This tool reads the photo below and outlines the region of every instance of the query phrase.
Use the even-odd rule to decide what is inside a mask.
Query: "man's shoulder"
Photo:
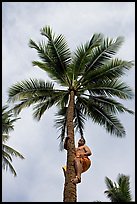
[[[83,145],[83,147],[89,147],[87,145]]]
[[[87,145],[84,145],[83,148],[90,149]]]

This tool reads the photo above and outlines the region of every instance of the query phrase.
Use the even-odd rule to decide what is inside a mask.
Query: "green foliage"
[[[132,200],[132,198],[130,188],[130,184],[129,179],[130,177],[123,174],[119,174],[117,180],[117,184],[115,181],[114,183],[107,177],[105,177],[105,182],[107,186],[108,190],[104,191],[104,192],[111,201],[112,202],[131,202]]]
[[[39,120],[42,117],[46,110],[54,105],[57,106],[59,111],[56,114],[57,120],[55,120],[56,126],[60,131],[61,142],[63,142],[66,131],[66,124],[67,108],[69,101],[70,92],[74,90],[75,99],[74,110],[74,126],[76,131],[79,130],[80,134],[83,135],[85,121],[89,118],[94,122],[104,127],[108,133],[121,137],[125,136],[126,132],[123,126],[117,117],[117,113],[123,113],[127,112],[133,115],[133,111],[128,109],[115,98],[125,100],[133,99],[134,94],[131,88],[124,82],[120,79],[124,74],[134,66],[133,62],[119,59],[114,57],[124,41],[123,37],[120,36],[115,39],[106,38],[100,33],[95,33],[88,42],[77,47],[76,51],[72,54],[63,35],[56,35],[49,26],[47,26],[41,29],[41,35],[47,40],[37,43],[30,38],[29,46],[37,51],[40,61],[33,61],[32,64],[48,73],[52,80],[52,82],[47,82],[43,80],[35,79],[31,79],[19,82],[10,87],[9,92],[9,102],[18,102],[14,107],[15,114],[19,114],[22,109],[33,105],[33,117]],[[55,83],[58,83],[59,88],[56,88]]]
[[[17,174],[13,166],[12,165],[12,158],[13,156],[18,157],[22,159],[24,159],[24,157],[17,151],[9,146],[5,144],[8,141],[9,137],[9,132],[14,130],[14,124],[12,124],[20,118],[15,118],[13,114],[12,110],[7,110],[8,108],[8,106],[3,106],[2,109],[2,167],[4,170],[8,170],[9,169],[14,176],[17,176]]]

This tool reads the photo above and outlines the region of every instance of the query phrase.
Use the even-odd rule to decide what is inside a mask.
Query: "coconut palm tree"
[[[2,107],[2,166],[4,170],[8,170],[9,169],[14,176],[17,176],[17,174],[12,164],[12,157],[14,156],[18,157],[22,159],[24,159],[24,157],[17,151],[11,147],[5,144],[8,141],[9,137],[9,132],[13,130],[14,130],[14,125],[12,124],[20,118],[17,118],[13,117],[13,114],[11,110],[7,110],[8,106],[6,105]]]
[[[135,202],[133,201],[132,201],[132,197],[130,187],[130,180],[129,182],[130,177],[126,175],[122,174],[119,174],[117,178],[117,184],[116,182],[112,182],[112,180],[107,177],[105,177],[105,181],[107,188],[108,189],[104,191],[104,192],[111,201],[112,202]],[[93,201],[96,202],[102,202],[97,200],[98,201]]]
[[[108,177],[105,177],[105,182],[107,186],[108,190],[104,191],[104,192],[111,201],[112,202],[132,202],[132,198],[130,188],[130,184],[129,179],[130,177],[123,174],[119,174],[117,180],[117,184],[116,182],[112,182]]]
[[[121,137],[125,136],[125,130],[123,126],[116,116],[117,113],[127,112],[132,114],[134,112],[127,108],[121,103],[117,101],[114,97],[117,97],[124,100],[133,98],[133,92],[129,86],[119,79],[123,74],[133,66],[133,62],[122,60],[117,58],[113,58],[123,41],[123,37],[119,37],[115,39],[104,38],[102,34],[95,33],[88,42],[78,47],[72,55],[63,34],[55,35],[49,25],[40,30],[42,36],[46,37],[47,41],[42,40],[41,42],[37,43],[33,40],[31,38],[28,45],[36,50],[41,61],[32,61],[33,66],[39,67],[47,73],[51,79],[51,81],[47,81],[39,79],[28,79],[16,83],[9,88],[9,102],[17,102],[14,108],[16,114],[19,114],[22,109],[33,105],[33,117],[39,120],[46,110],[50,108],[54,105],[58,107],[58,111],[56,114],[56,124],[60,131],[61,142],[63,142],[66,134],[70,139],[68,140],[67,161],[67,173],[65,179],[63,202],[76,202],[77,200],[76,185],[71,182],[71,181],[75,176],[74,162],[75,150],[74,130],[79,130],[81,135],[83,136],[84,125],[87,118],[91,118],[93,122],[97,123],[102,126],[111,134]]]

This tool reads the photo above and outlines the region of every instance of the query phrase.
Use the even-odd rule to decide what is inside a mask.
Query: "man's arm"
[[[68,136],[65,138],[64,145],[64,149],[68,150],[67,149],[67,146],[69,137]]]
[[[88,156],[92,155],[92,153],[89,147],[85,145],[84,148],[85,151],[84,156]]]

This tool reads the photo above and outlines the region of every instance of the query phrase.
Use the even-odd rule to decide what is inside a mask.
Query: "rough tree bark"
[[[70,139],[69,138],[68,143],[67,148],[68,146],[67,153],[67,170],[65,179],[64,190],[64,195],[63,202],[75,202],[77,201],[76,184],[73,184],[71,180],[72,179],[76,176],[75,171],[74,165],[75,149],[74,131],[73,119],[74,113],[74,91],[72,90],[70,94],[70,99],[68,107],[67,122],[67,135]]]

